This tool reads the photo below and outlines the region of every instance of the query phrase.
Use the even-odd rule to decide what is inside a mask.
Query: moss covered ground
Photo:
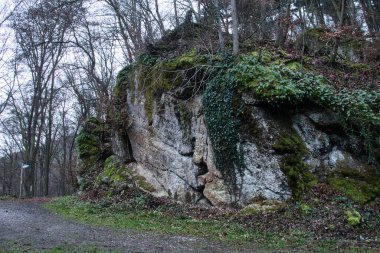
[[[357,203],[363,205],[372,201],[373,201],[380,196],[380,177],[377,173],[371,172],[359,172],[354,170],[344,169],[340,169],[331,174],[328,178],[327,181],[331,186],[345,196]]]

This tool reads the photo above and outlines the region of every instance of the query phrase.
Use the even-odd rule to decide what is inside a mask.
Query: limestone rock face
[[[287,177],[281,169],[281,160],[285,155],[275,151],[273,146],[281,136],[291,131],[295,132],[300,136],[309,152],[304,161],[309,164],[312,172],[318,172],[331,171],[343,164],[350,166],[356,166],[360,164],[347,149],[347,138],[330,131],[337,124],[335,115],[323,112],[311,111],[299,113],[291,113],[284,116],[255,104],[254,99],[247,95],[242,97],[249,110],[239,136],[240,141],[238,147],[241,152],[244,165],[244,171],[236,171],[236,190],[232,191],[227,187],[226,180],[216,167],[213,158],[213,148],[209,138],[202,106],[202,95],[195,95],[186,100],[180,99],[169,93],[163,93],[159,101],[153,103],[153,112],[150,118],[144,109],[147,102],[142,92],[139,92],[137,81],[135,89],[128,91],[126,104],[130,122],[128,129],[124,129],[128,136],[130,148],[129,155],[125,160],[134,161],[127,165],[138,175],[143,177],[156,191],[149,191],[156,196],[167,196],[183,202],[197,203],[205,205],[224,206],[234,203],[244,206],[254,203],[258,200],[265,199],[275,201],[282,201],[291,197],[292,192],[287,183]],[[123,150],[121,135],[115,135],[114,145],[117,150],[116,155],[122,157],[129,153]]]
[[[307,112],[307,113],[296,115],[292,120],[293,126],[304,142],[309,151],[309,155],[305,159],[313,172],[317,172],[320,174],[326,174],[340,167],[356,169],[364,165],[359,160],[354,158],[350,151],[355,150],[363,150],[359,146],[359,142],[357,138],[353,136],[346,136],[341,129],[338,128],[337,116],[327,112]]]
[[[159,101],[155,104],[154,112],[150,120],[144,110],[145,99],[142,94],[136,92],[127,98],[128,108],[128,113],[132,123],[127,132],[131,145],[133,159],[137,162],[128,165],[137,173],[143,176],[156,190],[153,194],[160,196],[168,196],[181,201],[196,203],[207,203],[218,206],[228,205],[234,201],[245,206],[256,197],[281,200],[287,199],[291,194],[286,182],[286,177],[279,168],[280,158],[272,149],[270,144],[263,148],[259,142],[242,138],[242,149],[244,153],[244,161],[247,169],[238,176],[239,193],[230,193],[221,174],[214,165],[212,147],[208,135],[204,115],[202,111],[202,96],[197,96],[185,101],[164,93]],[[258,113],[253,115],[260,123],[258,127],[262,130],[269,142],[273,142],[275,137],[271,136],[271,130],[263,116]]]

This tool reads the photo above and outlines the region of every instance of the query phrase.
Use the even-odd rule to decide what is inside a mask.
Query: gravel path
[[[40,203],[35,203],[28,201],[0,201],[0,251],[12,248],[31,250],[36,250],[47,249],[59,246],[62,247],[85,247],[91,246],[103,249],[125,252],[203,252],[253,252],[253,250],[237,248],[225,245],[218,242],[200,238],[192,237],[161,235],[148,232],[139,232],[131,230],[117,230],[104,227],[94,226],[79,223],[75,221],[60,217],[55,215],[51,212],[42,208]]]

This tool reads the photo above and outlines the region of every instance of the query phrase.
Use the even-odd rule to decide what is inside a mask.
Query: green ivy
[[[243,153],[239,145],[239,128],[241,124],[242,104],[240,94],[237,89],[239,83],[234,75],[222,68],[219,72],[216,72],[213,79],[208,83],[204,93],[203,103],[207,127],[212,144],[214,157],[214,161],[218,169],[222,174],[231,193],[237,193],[237,177],[236,173],[242,173],[244,169]]]
[[[157,56],[152,55],[144,53],[138,57],[137,62],[146,66],[150,66],[150,67],[154,66],[159,59]]]
[[[241,122],[241,104],[235,102],[241,100],[239,93],[245,92],[252,92],[256,99],[269,105],[276,107],[286,104],[296,106],[306,102],[311,102],[336,112],[344,121],[346,125],[360,129],[359,134],[365,142],[371,163],[377,164],[380,158],[380,142],[379,138],[380,120],[379,110],[380,106],[380,97],[379,93],[360,90],[351,91],[347,90],[337,91],[324,77],[310,73],[305,73],[288,68],[284,65],[262,63],[253,55],[243,56],[237,64],[223,65],[220,71],[213,73],[214,78],[207,84],[203,99],[206,121],[214,153],[216,166],[221,172],[232,189],[237,186],[236,172],[242,172],[244,168],[242,153],[239,149],[239,129]],[[298,138],[292,137],[284,138],[275,144],[274,148],[285,153],[281,168],[288,177],[288,181],[294,192],[295,198],[299,197],[306,188],[314,184],[316,179],[309,171],[308,166],[302,161],[305,151]]]
[[[380,94],[372,91],[358,90],[350,90],[344,89],[338,92],[324,77],[310,73],[305,73],[289,69],[282,65],[270,64],[266,65],[259,62],[257,57],[253,56],[243,56],[240,62],[229,71],[234,73],[240,84],[242,90],[246,92],[252,92],[257,99],[272,106],[280,106],[285,104],[298,105],[305,102],[311,102],[335,112],[340,116],[348,127],[347,131],[356,131],[359,136],[361,136],[365,143],[370,162],[371,162],[379,167],[380,154]]]

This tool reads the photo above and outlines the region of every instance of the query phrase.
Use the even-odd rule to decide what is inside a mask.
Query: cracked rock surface
[[[302,159],[308,166],[309,171],[321,177],[325,177],[338,168],[364,168],[366,163],[360,160],[363,154],[356,154],[358,150],[363,150],[356,138],[345,134],[339,123],[337,115],[321,108],[308,108],[304,110],[277,110],[255,104],[254,98],[247,94],[243,95],[245,110],[239,130],[239,141],[236,146],[243,165],[238,168],[229,168],[236,180],[235,191],[228,190],[229,179],[219,171],[215,163],[213,151],[215,148],[210,141],[201,95],[195,94],[187,99],[183,99],[169,92],[164,93],[157,99],[149,102],[139,87],[139,83],[136,78],[134,90],[128,90],[124,106],[128,112],[129,127],[122,130],[127,131],[130,145],[130,155],[134,161],[126,165],[144,179],[155,189],[152,193],[156,196],[172,198],[183,202],[221,207],[237,204],[243,207],[262,199],[281,201],[289,199],[292,195],[292,190],[289,186],[287,177],[282,168],[282,161],[287,154],[276,151],[273,147],[280,140],[295,134],[301,139],[308,153]],[[124,153],[119,148],[114,147],[114,154]],[[152,108],[151,114],[146,112],[147,102]],[[129,160],[122,156],[120,161]]]

